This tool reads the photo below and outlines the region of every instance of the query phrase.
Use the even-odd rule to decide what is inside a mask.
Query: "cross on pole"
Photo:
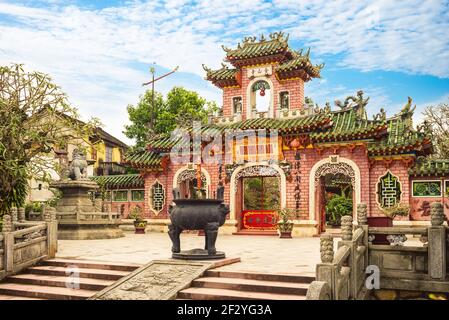
[[[154,68],[155,63],[152,64],[154,65],[150,68],[150,72],[152,75],[152,80],[148,82],[142,84],[142,86],[152,85],[152,104],[150,110],[150,119],[148,125],[149,132],[149,136],[152,136],[154,133],[155,112],[155,99],[154,101],[155,95],[155,82],[163,78],[172,74],[178,70],[180,66],[178,66],[171,71],[155,79],[155,66]]]

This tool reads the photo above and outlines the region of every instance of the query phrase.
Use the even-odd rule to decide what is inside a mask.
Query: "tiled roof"
[[[355,109],[351,108],[352,109],[341,111],[331,112],[332,126],[327,130],[322,130],[312,133],[310,136],[313,142],[328,142],[352,140],[356,140],[369,138],[381,135],[386,131],[387,126],[385,122],[380,121],[368,120],[364,117],[358,117]]]
[[[210,81],[219,87],[234,86],[239,85],[239,74],[240,74],[238,69],[229,68],[225,65],[222,65],[222,69],[212,70],[203,65],[203,69],[207,72],[206,76],[206,80]]]
[[[288,51],[288,38],[280,37],[271,39],[267,41],[262,39],[257,42],[255,37],[246,37],[243,41],[242,45],[239,44],[236,49],[228,49],[224,48],[226,52],[226,56],[228,61],[247,59],[264,56],[278,54],[282,54]]]
[[[308,56],[300,56],[296,58],[285,62],[277,66],[275,70],[281,80],[284,79],[293,77],[296,74],[295,71],[303,70],[309,77],[318,78],[320,77],[320,71],[324,65],[312,65]]]
[[[417,152],[418,154],[425,153],[426,149],[431,147],[431,140],[423,133],[417,132],[408,121],[400,116],[396,116],[387,120],[388,134],[384,138],[368,145],[368,150],[370,155],[389,155],[413,152]]]
[[[449,159],[437,160],[424,160],[424,159],[420,161],[418,160],[413,167],[409,169],[409,174],[412,176],[431,176],[435,175],[442,176],[449,176]]]
[[[283,80],[300,77],[307,81],[313,78],[320,77],[320,71],[324,65],[313,65],[310,61],[309,57],[310,49],[303,56],[302,51],[296,51],[289,48],[288,41],[288,35],[284,36],[284,32],[276,32],[270,34],[267,40],[263,34],[258,41],[255,37],[245,37],[242,44],[238,43],[237,48],[231,49],[222,46],[226,54],[226,60],[238,69],[231,69],[224,65],[221,69],[213,70],[203,66],[207,73],[206,79],[212,82],[219,87],[240,85],[240,68],[244,66],[271,63],[280,63],[274,71],[279,79]]]
[[[310,132],[316,129],[326,127],[330,125],[331,119],[328,115],[322,113],[314,115],[283,119],[271,118],[256,118],[228,124],[211,126],[222,130],[229,129],[247,130],[248,129],[277,129],[281,132]]]
[[[89,178],[98,183],[104,183],[106,189],[135,188],[144,188],[144,180],[140,174],[129,174],[125,175],[120,175],[98,176],[93,176]]]
[[[365,109],[367,99],[363,99],[362,92],[357,98],[353,97],[357,103],[348,106],[339,111],[331,112],[329,106],[312,115],[281,119],[282,118],[259,118],[249,119],[238,122],[223,124],[210,124],[202,127],[202,133],[207,133],[211,135],[216,131],[222,135],[227,130],[246,130],[257,129],[278,130],[279,134],[287,134],[308,133],[312,143],[317,144],[325,143],[358,141],[362,140],[366,142],[369,156],[377,156],[411,154],[418,156],[429,154],[433,148],[430,139],[424,132],[414,130],[412,122],[413,110],[410,109],[411,99],[400,113],[391,118],[386,118],[385,114],[375,120],[368,120]],[[178,143],[189,143],[190,139],[183,142],[179,139],[168,136],[161,136],[149,142],[148,150],[133,155],[127,158],[127,163],[148,167],[161,165],[161,157],[160,152],[167,152]]]
[[[125,156],[125,163],[133,167],[143,167],[147,168],[151,167],[156,168],[160,167],[161,163],[162,157],[159,153],[151,152],[146,150],[142,150],[136,152],[130,153]]]

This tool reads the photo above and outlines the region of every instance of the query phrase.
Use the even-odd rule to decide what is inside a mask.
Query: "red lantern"
[[[263,86],[260,90],[260,96],[265,96],[265,89]]]
[[[295,138],[296,139],[293,139],[290,143],[290,147],[293,149],[297,149],[300,145],[300,144],[299,140]]]

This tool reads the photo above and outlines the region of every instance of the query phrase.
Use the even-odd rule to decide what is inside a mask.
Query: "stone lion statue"
[[[73,180],[78,180],[85,179],[87,176],[87,170],[88,164],[85,156],[80,150],[76,149],[73,152],[73,159],[69,167],[69,178]]]

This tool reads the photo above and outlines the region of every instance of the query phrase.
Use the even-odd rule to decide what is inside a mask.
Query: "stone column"
[[[330,235],[322,235],[320,238],[320,249],[321,259],[322,263],[332,263],[332,262],[334,258],[333,237]]]
[[[342,239],[346,241],[348,241],[352,240],[353,232],[353,220],[352,216],[346,215],[342,217],[341,221]]]
[[[431,227],[428,228],[428,271],[430,278],[434,279],[443,280],[446,278],[446,228],[443,224],[445,217],[443,204],[439,202],[435,202],[431,204]]]
[[[18,222],[18,209],[16,207],[12,207],[10,211],[11,211],[11,215],[12,223]]]
[[[336,280],[336,267],[333,263],[334,255],[334,248],[333,237],[327,234],[323,234],[320,238],[320,249],[321,259],[322,263],[318,264],[316,268],[316,280],[324,282],[328,284],[330,289],[331,300],[334,296],[334,292]]]
[[[3,216],[2,233],[8,233],[13,231],[13,225],[11,215],[6,214]]]
[[[19,222],[24,222],[26,221],[25,208],[22,207],[18,209],[18,218]]]
[[[57,251],[57,226],[56,213],[56,209],[52,207],[46,207],[44,211],[44,219],[47,224],[47,244],[48,256],[51,257],[55,257],[55,255]]]
[[[367,206],[365,203],[361,203],[357,205],[357,222],[359,227],[364,226],[362,225],[367,225]]]
[[[13,223],[11,215],[5,215],[3,217],[2,234],[3,232],[4,259],[5,263],[4,268],[7,273],[13,271],[14,251],[14,244]]]

